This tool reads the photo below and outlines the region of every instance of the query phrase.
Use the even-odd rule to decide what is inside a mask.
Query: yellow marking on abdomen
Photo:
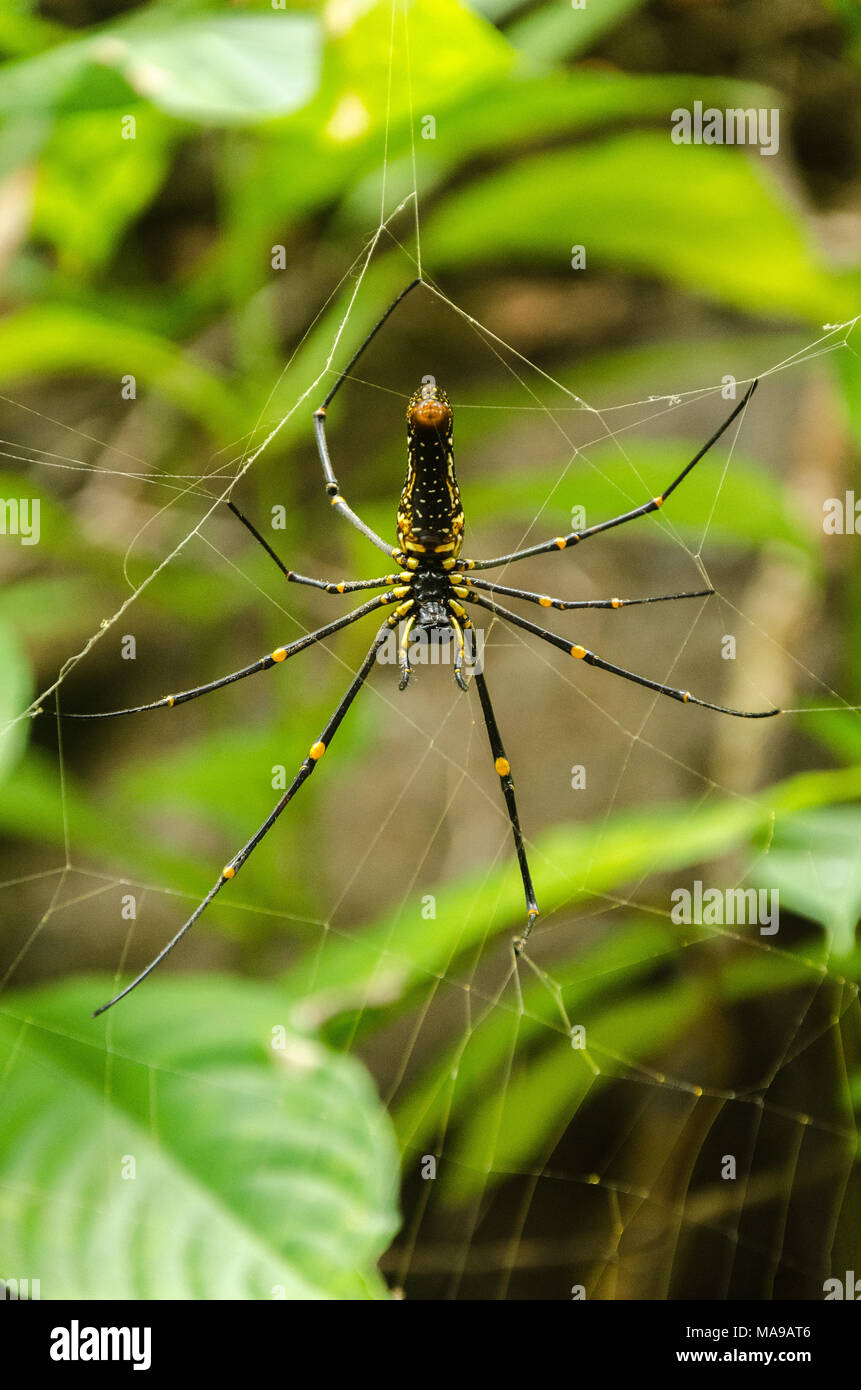
[[[495,760],[495,769],[500,777],[507,776],[510,772],[510,765],[505,757],[500,757]]]

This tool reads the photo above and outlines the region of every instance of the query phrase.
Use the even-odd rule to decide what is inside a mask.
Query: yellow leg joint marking
[[[442,565],[443,569],[448,570],[452,569],[455,564],[455,560],[452,558],[448,558],[442,561]]]
[[[337,592],[344,594],[346,586],[344,582],[339,582],[336,586]]]
[[[584,647],[577,645],[573,645],[570,650],[571,655],[576,658],[581,659],[585,657],[587,653]]]
[[[396,587],[393,591],[396,598],[403,598],[410,593],[410,589],[408,585],[403,585]]]
[[[286,648],[282,647],[272,652],[271,656],[273,661],[278,662],[285,660],[287,653]]]
[[[169,707],[173,707],[175,704],[175,697],[172,695],[168,695],[166,698]]]
[[[500,757],[495,760],[495,769],[499,776],[502,777],[507,776],[510,772],[510,765],[505,757]]]
[[[326,750],[326,745],[322,741],[318,741],[313,745],[309,751],[309,756],[316,762],[323,756]]]
[[[407,566],[412,570],[417,570],[419,566],[419,562],[417,558],[412,557],[407,560]]]
[[[614,609],[617,609],[622,606],[622,601],[618,598],[611,598],[611,604]]]
[[[467,616],[466,610],[460,604],[450,600],[449,602],[449,606],[452,612],[459,618],[466,618]]]
[[[336,506],[340,503],[345,505],[345,500],[339,493],[331,499],[331,505]]]
[[[460,598],[464,598],[468,597],[469,591],[466,586],[460,586],[454,585],[453,590],[454,594]]]
[[[528,917],[532,919],[536,918],[539,914],[539,909],[535,908],[528,908],[527,913]]]
[[[222,877],[227,880],[232,879],[235,875],[236,872],[235,867],[231,864],[227,864],[222,871]]]
[[[547,596],[539,596],[539,602],[540,606],[547,607],[552,606],[552,599]]]
[[[691,698],[691,693],[688,691],[684,691],[682,698],[683,702],[688,702]]]
[[[557,547],[561,549],[566,548],[567,543],[566,538],[562,537],[557,537],[554,542]]]
[[[664,499],[663,494],[652,499],[656,507],[659,508],[662,506]]]

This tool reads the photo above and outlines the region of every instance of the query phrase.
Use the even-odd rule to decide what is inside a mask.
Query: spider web
[[[589,1298],[822,1297],[822,1279],[853,1267],[852,1214],[858,1203],[852,1097],[859,1047],[858,990],[807,924],[793,920],[772,940],[744,927],[673,924],[668,890],[698,875],[697,860],[658,853],[661,809],[685,799],[692,825],[725,807],[769,821],[761,790],[782,752],[786,725],[735,724],[564,662],[560,654],[485,615],[489,685],[511,764],[539,902],[549,899],[523,956],[515,962],[509,940],[523,923],[508,820],[493,777],[476,695],[456,696],[448,668],[424,672],[404,696],[384,668],[349,715],[367,732],[345,765],[327,765],[314,808],[325,862],[314,870],[314,912],[287,910],[253,861],[210,917],[238,937],[261,920],[302,949],[297,974],[304,1011],[370,1066],[398,1128],[404,1164],[403,1229],[382,1264],[392,1289],[411,1297],[566,1297],[581,1287]],[[606,517],[644,500],[674,475],[671,466],[646,476],[631,445],[655,423],[684,420],[685,437],[705,439],[728,411],[718,378],[694,389],[599,406],[585,400],[442,291],[422,262],[417,155],[412,145],[412,192],[391,208],[385,143],[378,228],[289,361],[247,438],[201,474],[165,472],[102,441],[77,440],[74,454],[9,439],[3,455],[53,476],[70,471],[89,474],[109,515],[132,485],[153,496],[145,524],[161,550],[145,577],[133,577],[143,533],[134,519],[115,575],[130,591],[68,657],[7,734],[53,697],[81,708],[68,692],[149,595],[170,584],[186,551],[229,573],[240,590],[283,619],[286,641],[339,614],[258,570],[221,520],[222,504],[275,458],[388,300],[377,285],[421,274],[426,282],[390,325],[406,361],[394,388],[385,333],[361,361],[338,400],[341,421],[360,408],[398,422],[417,371],[436,369],[415,333],[447,320],[466,351],[484,354],[488,381],[516,382],[522,403],[459,399],[454,381],[445,382],[471,445],[458,453],[470,532],[466,552],[481,557],[560,533],[588,478],[600,479]],[[824,693],[836,712],[852,708],[816,672],[828,655],[814,639],[807,648],[761,594],[790,582],[784,560],[767,556],[752,573],[712,544],[713,523],[747,435],[763,423],[751,406],[697,470],[712,480],[713,506],[695,539],[665,511],[564,558],[552,554],[487,577],[564,597],[630,596],[713,586],[715,599],[618,614],[557,615],[548,625],[641,673],[738,706],[801,708]],[[138,917],[110,947],[118,975],[162,945],[187,898],[168,880],[142,883],[79,858],[66,807],[68,725],[52,732],[65,853],[6,877],[7,919],[26,921],[2,977],[8,988],[34,956],[62,961],[63,942],[91,924],[94,959],[104,960],[98,904],[126,883],[142,890]],[[557,468],[519,532],[469,508],[470,491],[496,464],[482,431],[524,469],[537,452]],[[797,390],[824,356],[854,351],[852,319],[784,356],[760,362],[757,406]],[[315,649],[312,676],[329,698],[357,672],[362,651],[337,641]],[[719,863],[726,888],[768,877],[768,831],[755,863],[734,843]],[[354,947],[367,961],[361,995],[332,1003],[332,981]],[[342,435],[334,435],[335,465],[349,502],[365,511]],[[127,723],[110,733],[110,758],[134,761],[143,745]],[[224,958],[204,923],[181,950],[207,964]],[[321,524],[302,570],[332,578],[322,558],[332,534]],[[244,689],[271,747],[273,693]],[[214,674],[208,651],[182,653],[191,685]],[[393,5],[391,63],[408,74],[410,55]],[[55,441],[68,429],[24,403],[12,403]],[[808,620],[810,594],[801,583],[788,606],[793,629]],[[714,656],[724,633],[736,633],[742,653],[730,669]],[[164,543],[158,522],[181,509],[182,529]],[[200,716],[228,727],[244,704]],[[309,700],[303,750],[324,707]],[[720,1180],[725,1155],[737,1156],[738,1179]],[[255,805],[271,805],[267,766]],[[587,1018],[585,1047],[572,1047],[572,1031]],[[586,788],[571,788],[572,765],[585,767]],[[289,812],[271,838],[291,839]],[[382,923],[372,935],[355,931],[367,919]],[[358,549],[360,575],[377,563]],[[164,688],[180,688],[165,659]],[[348,811],[367,795],[359,823]]]

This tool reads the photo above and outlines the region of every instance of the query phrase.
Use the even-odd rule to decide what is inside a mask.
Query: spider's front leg
[[[330,581],[302,575],[288,568],[271,545],[253,523],[240,510],[229,498],[226,505],[272,559],[288,581],[302,585],[314,587],[330,594],[341,594],[354,592],[360,590],[386,586],[399,581],[400,575],[392,574],[373,579],[353,581]]]
[[[519,560],[558,550],[566,550],[594,536],[660,509],[668,498],[720,438],[732,423],[746,407],[758,383],[755,379],[741,400],[711,437],[664,490],[661,494],[630,510],[578,532],[571,532],[531,546],[485,560],[459,559],[456,568],[461,571],[497,568]]]
[[[318,453],[322,467],[325,490],[333,508],[377,547],[400,564],[407,564],[407,556],[387,543],[353,511],[343,496],[332,466],[326,433],[326,420],[328,407],[346,379],[369,345],[404,298],[422,282],[417,277],[398,295],[375,325],[341,372],[313,416],[315,437]]]

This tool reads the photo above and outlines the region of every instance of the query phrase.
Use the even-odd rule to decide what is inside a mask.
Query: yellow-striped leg
[[[631,510],[579,532],[572,532],[511,553],[479,561],[459,560],[456,567],[460,570],[480,570],[498,567],[526,558],[556,550],[564,550],[603,532],[660,509],[666,500],[695,466],[708,452],[747,405],[758,383],[754,380],[742,399],[712,436],[660,495]]]
[[[495,767],[505,801],[512,832],[525,895],[527,918],[522,935],[514,940],[514,949],[519,954],[531,931],[534,922],[539,913],[534,891],[518,814],[510,765],[507,759],[483,672],[476,671],[474,678],[481,704]]]
[[[377,653],[387,634],[397,623],[398,617],[396,612],[390,616],[379,630],[356,676],[317,740],[311,747],[292,782],[262,825],[223,869],[218,879],[205,897],[175,935],[155,958],[132,982],[94,1013],[94,1017],[106,1011],[136,988],[168,955],[202,914],[228,881],[232,880],[260,842],[264,838],[303,784],[309,778],[331,742],[346,713],[373,667]]]
[[[700,699],[687,690],[670,686],[650,679],[608,662],[586,648],[546,629],[475,593],[468,601],[485,608],[504,620],[527,631],[572,656],[596,667],[686,704],[691,703],[739,718],[765,718],[780,714],[780,709],[775,708],[759,711],[745,711],[727,707]]]

